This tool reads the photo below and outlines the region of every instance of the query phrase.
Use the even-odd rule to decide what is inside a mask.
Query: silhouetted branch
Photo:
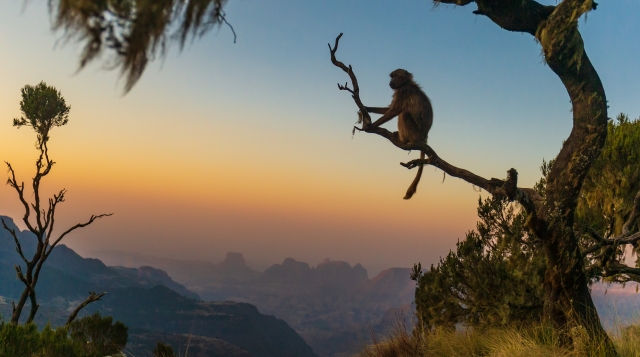
[[[69,317],[66,323],[66,325],[68,325],[76,318],[79,311],[91,303],[92,303],[101,299],[106,293],[107,292],[104,292],[97,294],[94,292],[89,292],[89,295],[86,300],[76,307]]]
[[[613,264],[607,267],[603,273],[603,277],[614,277],[620,275],[625,275],[629,276],[629,280],[621,277],[617,277],[616,281],[623,282],[630,281],[628,280],[635,281],[640,281],[640,268],[635,268],[631,267],[618,263],[617,264]]]
[[[112,216],[113,212],[108,214],[92,215],[88,221],[84,223],[79,223],[62,233],[54,242],[55,243],[50,244],[49,249],[45,252],[45,256],[48,257],[50,253],[51,253],[53,249],[66,235],[79,228],[82,228],[87,226],[94,222],[97,219],[105,217]],[[49,238],[47,236],[47,243],[49,242]]]
[[[7,184],[11,187],[15,189],[18,194],[20,201],[23,205],[25,209],[25,215],[23,216],[23,220],[27,227],[30,231],[34,231],[34,227],[30,224],[29,220],[30,212],[31,212],[29,204],[24,197],[24,182],[18,185],[15,173],[10,163],[5,161],[6,165],[7,165],[10,176],[7,180]]]
[[[28,265],[28,261],[25,256],[22,249],[21,244],[14,229],[8,227],[4,219],[1,219],[2,223],[4,229],[11,233],[12,236],[16,245],[16,250],[19,254],[22,260]]]
[[[331,56],[331,60],[334,65],[340,68],[349,75],[352,83],[353,89],[348,88],[347,83],[343,86],[338,83],[338,88],[341,90],[345,90],[351,93],[354,100],[356,104],[360,110],[361,116],[361,120],[364,126],[368,126],[371,122],[371,118],[359,96],[359,87],[357,79],[352,69],[351,65],[347,66],[336,58],[335,53],[337,52],[340,38],[344,35],[341,32],[336,38],[334,47],[333,49],[329,43],[328,45],[330,50]]]
[[[348,74],[352,83],[353,89],[348,88],[347,83],[343,86],[338,84],[339,89],[349,91],[360,111],[362,122],[362,128],[354,127],[355,130],[379,135],[387,139],[398,148],[409,151],[416,150],[426,153],[427,158],[423,160],[419,159],[400,164],[408,169],[412,169],[421,165],[430,165],[439,168],[447,174],[464,180],[487,191],[493,195],[505,196],[511,200],[515,199],[523,205],[527,211],[531,212],[535,210],[535,205],[543,200],[533,189],[517,188],[517,172],[513,168],[513,175],[509,175],[510,179],[506,181],[495,179],[488,180],[469,171],[452,165],[441,159],[431,147],[425,143],[414,142],[410,143],[401,142],[397,133],[380,127],[371,126],[371,119],[359,96],[359,88],[357,79],[351,66],[347,67],[344,63],[337,60],[335,54],[338,48],[339,41],[343,34],[336,37],[334,48],[329,44],[332,63]]]
[[[586,238],[588,238],[595,243],[583,250],[583,254],[591,254],[599,250],[600,248],[608,246],[618,246],[630,244],[636,246],[640,241],[640,231],[633,233],[630,232],[631,228],[637,223],[638,217],[640,214],[640,190],[636,195],[634,201],[634,206],[629,217],[623,226],[621,234],[614,237],[605,237],[596,232],[595,230],[589,227],[586,228]]]

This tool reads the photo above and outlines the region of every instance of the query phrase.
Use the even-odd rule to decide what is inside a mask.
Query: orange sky
[[[230,2],[227,13],[240,37],[235,45],[225,28],[199,40],[179,56],[174,49],[164,61],[152,63],[132,92],[122,97],[116,73],[94,65],[76,74],[79,46],[62,43],[50,30],[45,1],[32,1],[23,12],[21,1],[10,1],[0,6],[0,159],[12,162],[22,180],[30,179],[36,154],[34,133],[28,128],[14,129],[10,120],[19,115],[20,87],[43,80],[61,90],[71,108],[69,125],[53,130],[50,148],[57,165],[44,187],[49,194],[64,186],[70,191],[59,213],[59,228],[87,218],[93,213],[115,213],[70,237],[66,243],[83,254],[106,249],[133,251],[159,256],[220,261],[228,250],[242,252],[251,266],[261,269],[289,257],[315,265],[326,257],[365,265],[371,274],[392,266],[410,267],[415,262],[432,263],[455,247],[455,242],[475,226],[478,194],[471,185],[449,177],[442,183],[442,172],[427,167],[417,193],[411,201],[401,200],[415,173],[398,165],[418,156],[400,151],[381,138],[363,134],[350,137],[357,110],[347,93],[338,91],[334,83],[346,81],[346,75],[330,64],[326,44],[344,30],[339,57],[355,66],[365,104],[380,106],[390,102],[387,73],[400,66],[410,69],[432,99],[436,115],[429,142],[444,159],[486,177],[505,177],[508,168],[517,167],[521,186],[530,186],[538,179],[541,160],[553,158],[571,129],[570,102],[558,78],[541,61],[539,46],[528,36],[509,33],[464,9],[431,11],[430,2],[376,3],[336,2],[329,6],[311,2],[280,1],[269,5],[253,1]],[[617,31],[636,34],[638,25],[632,10],[615,12],[602,4],[582,27],[587,49],[607,88],[611,117],[622,110],[634,118],[640,115],[637,63],[626,62],[640,54],[640,45],[628,35],[615,43]],[[0,214],[16,218],[22,214],[14,192],[0,185]],[[394,28],[373,26],[399,16],[411,17]],[[356,9],[367,8],[371,16],[361,19],[343,18]]]

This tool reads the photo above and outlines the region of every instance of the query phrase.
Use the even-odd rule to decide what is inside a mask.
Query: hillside
[[[385,335],[396,321],[396,312],[407,320],[411,320],[415,283],[409,279],[410,268],[393,268],[384,270],[370,280],[366,269],[360,264],[351,265],[346,262],[327,259],[315,266],[288,257],[280,264],[274,264],[262,273],[250,268],[240,253],[228,253],[224,261],[217,263],[198,261],[185,261],[147,256],[138,254],[112,251],[95,253],[108,264],[134,266],[138,264],[150,265],[166,270],[170,275],[206,300],[229,300],[246,302],[257,306],[261,312],[281,318],[294,328],[320,356],[355,353],[370,342],[372,330],[379,336]]]
[[[88,291],[108,291],[101,301],[91,304],[81,312],[80,317],[97,311],[123,322],[135,331],[133,350],[137,351],[134,357],[142,356],[141,350],[149,346],[142,341],[148,341],[156,334],[166,334],[179,343],[181,335],[189,334],[198,336],[198,350],[204,353],[208,345],[221,356],[242,356],[248,355],[256,357],[316,356],[313,351],[287,323],[274,317],[261,314],[255,306],[246,303],[226,302],[200,302],[197,295],[171,279],[167,273],[161,270],[145,266],[138,268],[108,267],[98,259],[82,258],[68,247],[59,246],[53,252],[42,271],[41,278],[37,288],[40,306],[35,322],[42,326],[49,321],[54,326],[63,325],[71,310],[86,297]],[[11,312],[10,303],[22,293],[23,285],[16,278],[13,265],[21,262],[12,245],[14,241],[6,231],[0,229],[0,315],[7,317]],[[20,232],[19,237],[23,246],[28,252],[32,239],[27,232]],[[3,217],[7,223],[13,225],[13,221]]]

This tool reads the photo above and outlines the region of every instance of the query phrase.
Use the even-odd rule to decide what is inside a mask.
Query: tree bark
[[[607,107],[604,89],[597,73],[588,58],[577,25],[578,19],[597,5],[591,0],[565,0],[556,6],[544,6],[532,0],[475,0],[478,8],[474,13],[486,16],[505,30],[533,34],[541,44],[546,63],[558,76],[566,88],[572,103],[573,117],[573,128],[569,137],[565,142],[550,172],[545,192],[545,204],[537,206],[529,225],[543,242],[548,259],[548,267],[545,279],[546,302],[545,314],[555,322],[564,326],[572,313],[582,323],[595,330],[602,330],[588,287],[582,258],[573,229],[574,215],[581,186],[593,162],[597,159],[605,140],[607,132]],[[464,0],[436,0],[436,3],[450,3],[464,6],[474,1]]]
[[[548,176],[544,204],[536,206],[536,212],[531,212],[530,226],[543,243],[548,263],[544,284],[545,292],[544,315],[558,326],[565,326],[572,321],[584,326],[593,337],[604,338],[606,345],[612,346],[601,324],[591,297],[585,272],[583,259],[573,228],[575,210],[579,193],[587,173],[600,153],[607,135],[607,106],[604,88],[584,49],[584,45],[576,23],[581,15],[596,7],[592,0],[565,0],[556,6],[544,6],[532,0],[475,0],[478,7],[476,14],[485,15],[501,27],[510,31],[525,32],[534,35],[541,45],[546,63],[558,76],[567,90],[572,103],[573,127],[570,135],[564,144]],[[442,0],[443,3],[461,3],[457,0],[448,1]]]

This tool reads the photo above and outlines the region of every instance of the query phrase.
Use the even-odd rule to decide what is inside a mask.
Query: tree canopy
[[[182,48],[189,39],[202,36],[210,30],[223,24],[228,24],[223,8],[228,0],[49,0],[49,5],[52,12],[54,28],[63,30],[68,39],[76,39],[85,44],[80,59],[80,69],[95,60],[104,52],[109,52],[108,68],[119,68],[125,79],[125,91],[129,91],[141,77],[149,60],[157,56],[163,56],[170,42],[177,42]]]
[[[52,86],[48,86],[45,82],[41,82],[34,86],[26,85],[21,89],[22,99],[20,103],[20,108],[22,113],[22,117],[13,119],[13,125],[19,128],[23,126],[31,126],[37,134],[38,144],[44,144],[48,139],[49,132],[53,127],[67,125],[70,108],[58,90]]]

